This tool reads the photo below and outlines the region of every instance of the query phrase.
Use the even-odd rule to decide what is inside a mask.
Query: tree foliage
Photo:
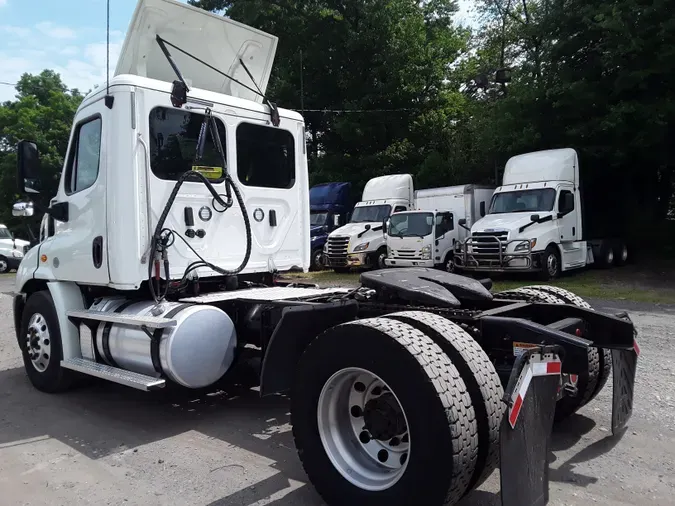
[[[0,104],[0,201],[5,203],[0,209],[0,222],[12,228],[18,233],[22,233],[27,222],[38,223],[41,217],[37,216],[28,221],[24,218],[17,219],[11,216],[11,205],[21,197],[17,193],[16,170],[16,145],[21,139],[32,140],[39,146],[43,181],[46,187],[44,193],[46,199],[55,194],[63,164],[74,114],[83,97],[77,90],[69,91],[59,75],[48,69],[37,75],[24,74],[18,83],[16,100]]]

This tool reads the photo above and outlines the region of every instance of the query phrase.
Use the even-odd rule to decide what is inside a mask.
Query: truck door
[[[109,280],[107,256],[106,215],[106,153],[107,119],[110,113],[101,97],[99,101],[87,106],[76,115],[65,165],[56,197],[51,201],[51,205],[68,206],[68,221],[54,220],[54,234],[49,233],[50,223],[49,217],[45,221],[46,237],[40,247],[41,260],[35,276],[48,278],[55,277],[60,280],[96,284],[107,284]]]
[[[564,268],[572,267],[580,263],[585,262],[585,249],[579,239],[581,231],[578,229],[577,216],[579,211],[577,206],[574,188],[564,186],[560,190],[556,207],[558,230],[562,252],[562,263]]]
[[[305,249],[303,229],[308,228],[302,221],[303,194],[308,194],[307,181],[301,176],[302,172],[296,174],[299,158],[303,156],[302,151],[297,149],[297,142],[291,131],[285,129],[283,121],[280,127],[270,126],[264,123],[242,122],[236,128],[236,176],[241,186],[251,223],[253,238],[255,247],[250,262],[251,267],[257,264],[259,269],[269,262],[273,263],[269,267],[282,270],[302,265]]]
[[[457,239],[457,235],[455,231],[454,220],[454,215],[450,212],[440,212],[436,213],[434,237],[435,238],[434,247],[434,256],[436,263],[440,263],[444,261],[448,251],[451,251]]]

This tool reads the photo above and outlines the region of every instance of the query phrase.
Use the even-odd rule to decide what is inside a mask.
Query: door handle
[[[272,209],[272,210],[269,211],[269,222],[270,226],[275,227],[277,226],[277,222],[276,211]]]
[[[95,268],[100,268],[102,264],[103,256],[103,240],[102,236],[97,236],[92,243],[92,258]]]

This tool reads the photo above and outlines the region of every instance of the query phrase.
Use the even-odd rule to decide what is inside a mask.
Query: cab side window
[[[100,159],[101,137],[101,128],[102,122],[100,117],[94,117],[79,124],[74,135],[65,175],[65,190],[67,194],[72,194],[86,189],[92,186],[98,178]]]
[[[561,190],[559,197],[558,208],[558,212],[563,215],[567,214],[574,210],[575,205],[574,200],[574,195],[571,191],[567,190]]]
[[[454,218],[452,213],[446,212],[444,213],[436,213],[436,230],[435,232],[437,238],[444,234],[454,229]]]

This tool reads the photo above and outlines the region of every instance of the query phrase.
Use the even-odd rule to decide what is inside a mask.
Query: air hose
[[[151,294],[155,302],[159,302],[165,298],[168,292],[170,279],[167,250],[175,241],[176,232],[163,226],[183,183],[191,179],[201,182],[205,185],[213,197],[214,209],[218,212],[223,213],[233,205],[232,191],[241,210],[246,232],[246,250],[243,260],[237,268],[230,270],[219,267],[203,259],[183,238],[179,236],[200,260],[189,264],[184,273],[181,283],[185,282],[188,274],[199,267],[207,267],[225,276],[232,276],[242,271],[246,266],[250,258],[252,241],[251,225],[241,193],[228,172],[225,155],[215,120],[210,109],[206,109],[206,114],[200,130],[196,159],[201,159],[204,147],[207,123],[225,171],[226,201],[221,196],[214,188],[211,182],[201,173],[193,170],[187,171],[178,178],[160,216],[152,236],[148,269],[148,283]],[[166,281],[164,292],[160,294],[160,279],[159,266],[160,256],[163,261]],[[222,209],[216,208],[216,202]]]

